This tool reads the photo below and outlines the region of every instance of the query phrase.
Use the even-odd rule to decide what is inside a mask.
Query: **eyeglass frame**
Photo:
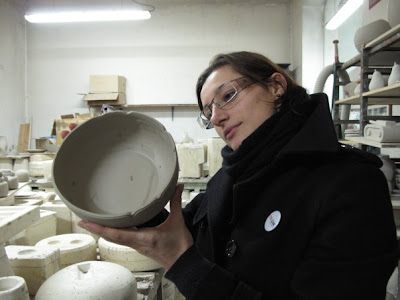
[[[212,113],[212,105],[215,105],[217,108],[222,109],[228,104],[232,102],[238,95],[242,91],[249,86],[257,82],[257,81],[244,76],[232,80],[225,83],[217,89],[218,90],[209,105],[204,106],[199,115],[197,120],[201,128],[206,129],[212,129],[214,126],[211,121]],[[220,102],[216,103],[215,100],[222,90],[229,84],[233,84],[235,81],[238,85],[237,88],[234,84],[233,87],[235,88],[236,92],[228,101],[224,102]],[[206,109],[210,109],[210,114],[209,118],[205,115],[204,110]]]

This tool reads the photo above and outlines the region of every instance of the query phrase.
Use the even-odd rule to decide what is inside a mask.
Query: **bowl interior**
[[[177,163],[175,145],[171,136],[159,122],[152,118],[135,112],[113,112],[89,120],[79,126],[66,137],[55,158],[53,168],[53,178],[55,186],[61,198],[81,210],[96,214],[111,216],[130,214],[137,212],[150,204],[161,196],[173,178]]]

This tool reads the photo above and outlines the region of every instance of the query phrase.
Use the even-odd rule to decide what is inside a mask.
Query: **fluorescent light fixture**
[[[66,12],[44,13],[27,14],[25,17],[26,20],[31,23],[57,23],[80,22],[110,21],[144,20],[152,18],[150,12],[146,10],[113,10],[111,11],[76,11]]]
[[[334,30],[336,29],[346,20],[363,4],[363,0],[347,0],[347,1],[332,18],[326,25],[326,29],[330,30]]]

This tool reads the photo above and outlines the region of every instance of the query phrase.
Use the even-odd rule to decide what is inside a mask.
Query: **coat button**
[[[227,242],[225,252],[227,257],[231,258],[236,254],[237,248],[236,242],[233,240],[231,240]]]

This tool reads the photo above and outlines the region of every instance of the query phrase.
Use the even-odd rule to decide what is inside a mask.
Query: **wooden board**
[[[30,135],[30,123],[25,123],[27,124],[20,124],[19,134],[18,145],[18,152],[21,153],[26,152],[26,149],[29,149]]]

